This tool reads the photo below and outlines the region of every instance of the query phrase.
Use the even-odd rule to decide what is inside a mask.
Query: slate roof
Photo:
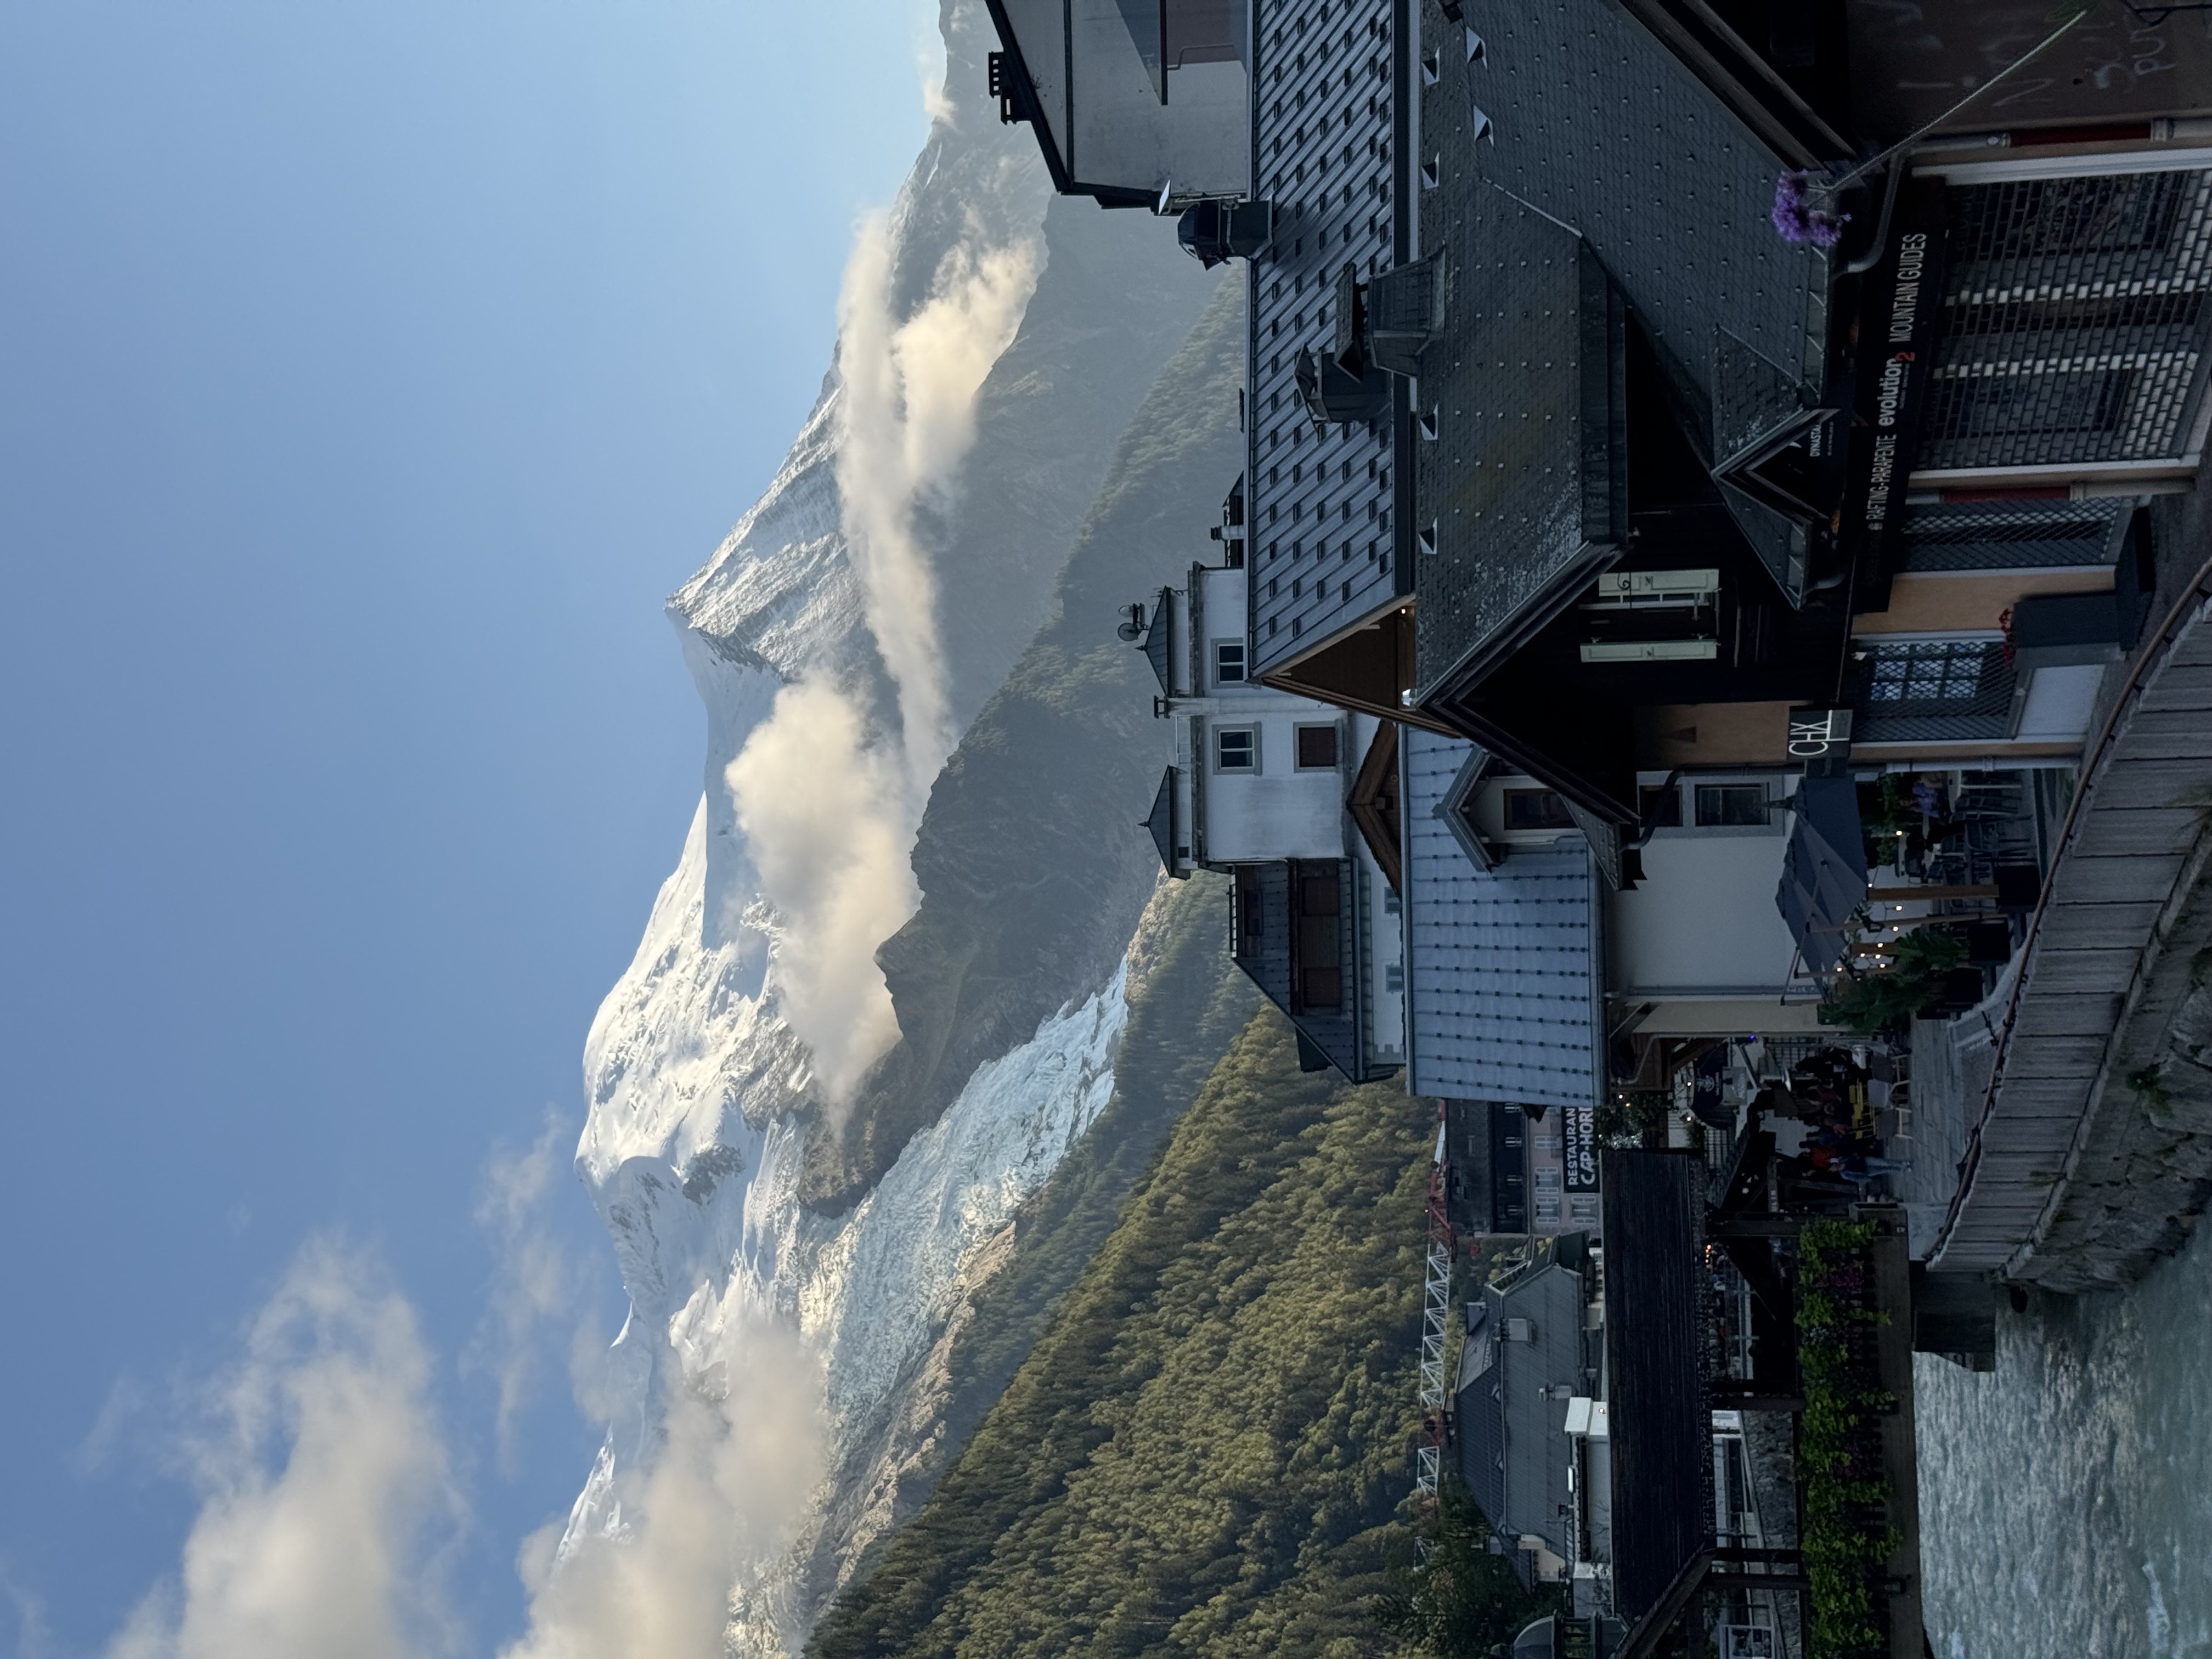
[[[1464,19],[1484,43],[1480,59],[1445,51],[1430,112],[1451,91],[1490,118],[1489,137],[1468,145],[1452,155],[1451,135],[1425,121],[1445,155],[1444,190],[1462,167],[1586,237],[1659,351],[1706,405],[1713,398],[1717,338],[1723,329],[1784,370],[1817,386],[1824,379],[1828,255],[1782,240],[1769,221],[1782,162],[1638,23],[1606,0],[1468,0]]]
[[[1444,253],[1453,276],[1443,339],[1427,351],[1419,390],[1423,416],[1432,417],[1436,439],[1419,442],[1416,573],[1416,697],[1521,641],[1522,621],[1547,619],[1612,562],[1626,538],[1625,349],[1620,301],[1583,240],[1499,191],[1477,182],[1449,217]]]
[[[1164,770],[1154,802],[1144,823],[1158,850],[1164,872],[1171,877],[1182,874],[1178,866],[1176,801],[1177,769],[1170,767]]]
[[[1632,1621],[1661,1597],[1682,1566],[1712,1539],[1711,1425],[1698,1299],[1706,1277],[1701,1252],[1706,1172],[1702,1158],[1680,1152],[1607,1151],[1601,1164],[1605,1237],[1615,1243],[1605,1259],[1615,1606]]]
[[[1567,1397],[1556,1390],[1586,1395],[1593,1383],[1583,1346],[1584,1300],[1581,1275],[1553,1261],[1524,1273],[1505,1287],[1486,1285],[1467,1341],[1490,1345],[1483,1370],[1468,1375],[1486,1357],[1479,1347],[1471,1361],[1463,1355],[1455,1412],[1459,1428],[1461,1473],[1494,1528],[1510,1536],[1537,1534],[1562,1558],[1572,1559],[1569,1523],[1560,1512],[1573,1501],[1567,1474],[1572,1449],[1565,1432]],[[1507,1320],[1528,1320],[1529,1340],[1506,1340]]]
[[[1549,847],[1515,848],[1492,872],[1478,871],[1436,811],[1473,745],[1408,727],[1401,764],[1406,806],[1407,882],[1403,914],[1407,950],[1409,1093],[1541,1104],[1589,1104],[1599,1096],[1602,983],[1595,875],[1586,843],[1572,835]]]
[[[1464,27],[1446,22],[1431,1],[1424,13],[1438,78],[1423,94],[1422,163],[1437,182],[1420,194],[1420,253],[1442,256],[1448,271],[1443,339],[1425,362],[1419,398],[1437,410],[1437,441],[1419,441],[1415,538],[1434,523],[1437,551],[1413,555],[1419,600],[1419,692],[1425,699],[1458,669],[1474,673],[1601,570],[1626,535],[1624,394],[1602,386],[1607,322],[1634,326],[1652,346],[1672,405],[1708,464],[1813,401],[1826,379],[1829,256],[1781,240],[1769,218],[1781,161],[1705,87],[1621,8],[1601,0],[1467,0]],[[1804,538],[1788,520],[1736,490],[1723,492],[1729,512],[1785,592],[1802,587]],[[1621,316],[1601,319],[1592,301],[1594,273],[1611,280]]]
[[[1389,416],[1370,424],[1316,424],[1298,399],[1293,365],[1299,348],[1321,349],[1334,341],[1334,287],[1347,261],[1365,276],[1410,257],[1410,228],[1401,221],[1401,50],[1394,0],[1355,0],[1328,10],[1283,4],[1261,9],[1253,102],[1254,196],[1275,204],[1273,246],[1250,264],[1248,514],[1254,673],[1263,673],[1383,605],[1396,594],[1395,423]]]

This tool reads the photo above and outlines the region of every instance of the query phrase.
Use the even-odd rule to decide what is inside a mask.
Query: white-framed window
[[[1503,793],[1503,820],[1507,831],[1567,830],[1577,827],[1564,799],[1553,792],[1540,787],[1506,788]]]
[[[1694,785],[1694,826],[1700,828],[1765,828],[1770,825],[1768,787],[1762,781],[1729,781]]]
[[[1259,732],[1255,726],[1220,726],[1214,730],[1214,763],[1216,771],[1255,773],[1260,765]]]
[[[1215,684],[1237,684],[1246,682],[1246,647],[1243,639],[1230,641],[1215,641],[1212,646]]]
[[[1387,993],[1400,994],[1404,991],[1404,967],[1399,963],[1386,963],[1384,970],[1384,988]]]
[[[1332,770],[1337,769],[1339,759],[1338,727],[1333,722],[1326,725],[1299,725],[1295,730],[1295,763],[1298,770]]]

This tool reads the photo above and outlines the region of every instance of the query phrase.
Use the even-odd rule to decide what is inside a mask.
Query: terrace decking
[[[2144,644],[2083,767],[2082,780],[1995,1036],[1996,1063],[1982,1099],[1967,1103],[1967,1132],[1959,1185],[1930,1255],[1932,1267],[2039,1279],[2034,1259],[2062,1215],[2102,1109],[2117,1091],[2142,1085],[2143,1056],[2162,1042],[2177,1005],[2191,990],[2190,955],[2205,943],[2203,889],[2212,838],[2212,564],[2204,566]]]

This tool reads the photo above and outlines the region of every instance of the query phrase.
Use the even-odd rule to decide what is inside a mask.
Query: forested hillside
[[[940,1444],[963,1447],[988,1407],[1000,1397],[1066,1293],[1113,1231],[1125,1201],[1261,1000],[1256,988],[1229,961],[1229,884],[1218,875],[1202,872],[1185,881],[1164,882],[1133,945],[1130,1016],[1115,1064],[1115,1096],[1099,1118],[1018,1218],[1015,1243],[1007,1263],[983,1285],[950,1354],[948,1401]]]
[[[1433,1126],[1395,1082],[1352,1089],[1328,1073],[1301,1074],[1287,1024],[1267,1009],[1246,1024],[1128,1200],[1119,1221],[929,1502],[896,1533],[873,1571],[823,1619],[808,1649],[818,1659],[1053,1655],[1361,1656],[1383,1649],[1368,1609],[1405,1534],[1395,1520],[1410,1479],[1424,1194]]]

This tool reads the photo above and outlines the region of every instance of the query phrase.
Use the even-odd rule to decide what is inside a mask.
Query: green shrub
[[[1897,940],[1891,952],[1894,966],[1890,971],[1852,975],[1821,1004],[1820,1018],[1825,1023],[1866,1036],[1900,1029],[1933,1000],[1942,976],[1966,962],[1968,950],[1962,936],[1954,929],[1936,924],[1917,927]]]
[[[1370,1604],[1376,1624],[1397,1640],[1403,1653],[1436,1656],[1437,1659],[1487,1659],[1498,1644],[1508,1644],[1530,1620],[1568,1610],[1556,1590],[1531,1591],[1521,1584],[1504,1556],[1489,1553],[1490,1526],[1469,1490],[1449,1472],[1442,1480],[1435,1514],[1419,1530],[1428,1552],[1419,1561],[1394,1563],[1385,1589]]]
[[[1864,1512],[1887,1504],[1891,1488],[1881,1469],[1880,1414],[1895,1404],[1892,1396],[1875,1385],[1852,1352],[1854,1328],[1884,1322],[1887,1316],[1869,1304],[1868,1248],[1875,1235],[1871,1224],[1825,1221],[1808,1224],[1801,1234],[1797,1308],[1798,1354],[1805,1407],[1799,1425],[1798,1467],[1805,1491],[1801,1549],[1810,1584],[1809,1659],[1873,1659],[1888,1650],[1875,1615],[1875,1580],[1899,1541],[1894,1528],[1867,1522]]]
[[[1411,1484],[1425,1237],[1421,1223],[1436,1120],[1394,1081],[1351,1088],[1328,1073],[1302,1073],[1288,1022],[1268,1007],[1237,1036],[1123,1202],[1113,1231],[1052,1310],[1049,1322],[941,1482],[816,1626],[811,1659],[1117,1659],[1151,1653],[1197,1659],[1380,1659],[1392,1643],[1371,1616],[1395,1553],[1412,1553],[1401,1512]]]

